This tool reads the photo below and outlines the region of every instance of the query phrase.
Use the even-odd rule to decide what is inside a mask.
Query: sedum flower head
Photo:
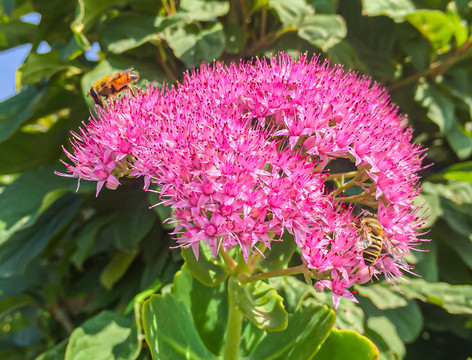
[[[215,255],[238,245],[247,261],[250,252],[260,251],[261,243],[270,248],[272,241],[279,241],[284,232],[292,234],[301,251],[302,260],[318,279],[316,290],[331,289],[336,306],[340,296],[355,300],[348,289],[357,282],[364,282],[381,271],[390,281],[409,269],[385,250],[371,269],[364,264],[359,244],[358,216],[364,208],[374,209],[386,235],[400,252],[407,253],[418,243],[417,228],[422,224],[412,200],[419,192],[417,185],[424,150],[411,142],[411,133],[405,117],[400,116],[383,89],[371,81],[314,59],[308,61],[305,55],[294,60],[283,54],[268,61],[260,60],[228,66],[217,63],[186,74],[183,82],[172,88],[151,88],[112,102],[85,126],[72,140],[73,150],[66,153],[74,165],[67,165],[68,176],[97,181],[97,195],[104,184],[111,189],[117,188],[121,176],[143,177],[146,191],[157,187],[163,204],[173,207],[172,221],[176,223],[174,234],[179,246],[192,247],[197,257],[200,244],[207,244]],[[330,172],[340,163],[351,167],[345,179]],[[359,193],[349,196],[344,192],[353,185]]]

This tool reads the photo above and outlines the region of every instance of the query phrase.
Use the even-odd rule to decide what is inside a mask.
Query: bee
[[[117,73],[112,76],[108,75],[102,78],[92,85],[89,90],[87,94],[89,96],[93,99],[95,103],[103,107],[103,103],[101,97],[108,99],[112,96],[114,96],[120,92],[130,88],[129,83],[139,80],[139,75],[131,70],[135,68],[130,68],[126,70]]]
[[[368,211],[364,211],[361,216],[360,221],[360,225],[358,228],[360,232],[359,245],[362,249],[362,254],[365,265],[369,268],[369,275],[370,273],[370,267],[374,265],[378,259],[384,246],[385,246],[388,251],[400,265],[404,269],[409,269],[409,266],[403,258],[403,254],[398,249],[390,240],[386,235],[384,229],[375,215]]]

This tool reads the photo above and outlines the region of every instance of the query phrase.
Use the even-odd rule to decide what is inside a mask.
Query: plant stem
[[[241,333],[243,318],[242,314],[234,303],[229,295],[229,312],[227,328],[225,347],[224,354],[224,360],[235,360],[239,359],[239,349],[240,345]]]
[[[230,272],[234,272],[236,269],[238,265],[230,255],[221,247],[220,248],[219,253],[222,257],[227,267],[229,268]]]
[[[253,282],[254,281],[267,279],[275,277],[291,275],[300,274],[304,273],[308,270],[305,264],[303,264],[298,266],[290,268],[271,271],[266,272],[246,277],[241,277],[240,279],[241,283]]]
[[[435,62],[431,64],[429,68],[421,72],[402,79],[396,83],[388,87],[387,89],[390,93],[419,80],[420,78],[428,76],[436,76],[441,74],[448,70],[452,66],[459,61],[471,56],[472,53],[468,52],[469,48],[472,46],[472,42],[469,40],[459,49],[444,60]]]
[[[358,173],[357,169],[356,171],[353,171],[344,173],[330,174],[327,178],[326,180],[331,180],[340,178],[344,177],[346,178],[355,177]]]
[[[364,176],[365,172],[362,170],[360,171],[359,171],[355,177],[341,186],[334,190],[329,194],[330,196],[334,197],[339,194],[346,189],[354,185],[358,185],[361,183],[359,183],[362,179]]]

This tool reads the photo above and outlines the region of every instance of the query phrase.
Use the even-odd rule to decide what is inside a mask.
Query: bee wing
[[[410,268],[409,264],[404,260],[403,253],[392,243],[390,239],[386,237],[385,240],[386,247],[388,251],[394,258],[403,268],[408,269]]]
[[[369,232],[365,228],[361,228],[360,231],[360,236],[358,244],[358,247],[362,250],[366,249],[372,244],[372,240]]]

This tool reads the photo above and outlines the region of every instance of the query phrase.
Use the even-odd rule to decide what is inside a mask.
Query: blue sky
[[[15,94],[15,74],[20,65],[23,63],[31,48],[31,44],[25,44],[20,46],[0,52],[0,68],[3,69],[3,78],[0,84],[0,102]],[[21,18],[23,21],[32,23],[39,24],[41,16],[37,13],[30,13]],[[98,43],[94,43],[91,50],[86,53],[87,60],[98,60],[97,52],[99,49]],[[50,48],[46,42],[42,42],[38,47],[37,52],[42,53],[48,52]]]

